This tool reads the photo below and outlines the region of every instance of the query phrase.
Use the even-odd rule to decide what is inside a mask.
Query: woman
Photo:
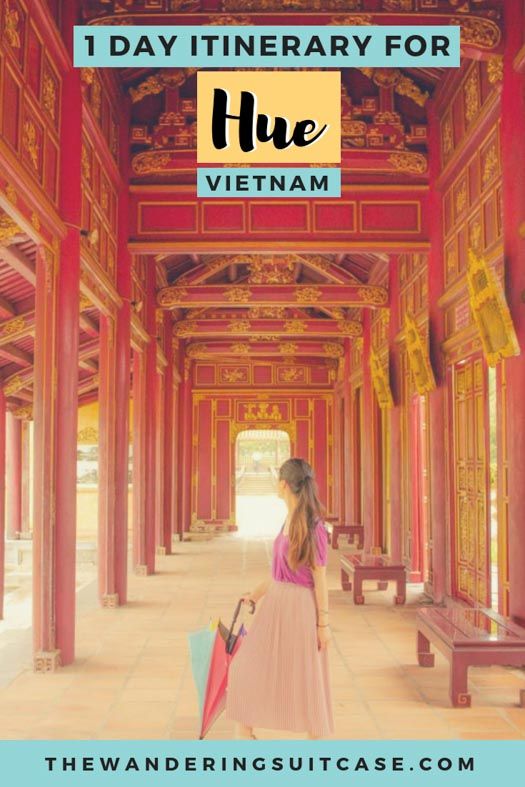
[[[308,733],[308,738],[321,738],[333,732],[333,725],[327,648],[330,638],[326,573],[328,534],[321,517],[321,506],[312,469],[305,460],[293,458],[286,461],[279,470],[278,494],[286,503],[289,515],[274,542],[271,577],[263,582],[249,595],[243,598],[244,603],[261,601],[250,629],[230,667],[226,704],[226,718],[236,721],[235,738],[255,738],[253,727]]]

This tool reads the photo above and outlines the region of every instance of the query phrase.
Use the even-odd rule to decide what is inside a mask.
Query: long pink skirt
[[[276,730],[310,733],[323,738],[333,732],[333,721],[327,650],[317,650],[316,610],[314,590],[300,585],[272,580],[266,594],[259,600],[253,620],[240,648],[231,663],[227,689],[225,718],[250,726]]]

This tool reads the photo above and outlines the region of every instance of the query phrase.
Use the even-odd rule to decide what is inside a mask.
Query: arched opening
[[[247,430],[239,433],[236,440],[235,451],[235,484],[236,496],[235,505],[238,534],[244,537],[266,537],[277,534],[278,524],[285,514],[284,502],[278,498],[276,491],[277,476],[279,467],[290,455],[290,438],[284,430]]]

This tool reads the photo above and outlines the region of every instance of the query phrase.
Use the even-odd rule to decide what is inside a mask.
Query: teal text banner
[[[323,27],[298,26],[291,29],[281,26],[102,26],[76,26],[74,30],[74,65],[78,67],[135,67],[139,66],[236,68],[249,67],[414,67],[460,67],[460,25],[437,26],[425,25],[403,26],[329,26]]]
[[[522,785],[525,741],[454,740],[302,741],[165,741],[42,741],[0,741],[0,764],[3,784],[61,787],[65,785],[173,785],[192,787],[238,787],[289,785],[318,787],[320,783],[332,787],[354,785],[374,787],[396,785],[442,787],[493,787],[504,780],[506,787]]]
[[[252,167],[248,168],[234,167],[198,167],[197,172],[197,194],[198,198],[227,197],[243,197],[247,198],[268,197],[280,198],[295,197],[341,197],[341,172],[339,168],[323,167],[289,167],[283,168],[267,167]]]

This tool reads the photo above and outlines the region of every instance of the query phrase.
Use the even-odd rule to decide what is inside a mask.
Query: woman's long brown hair
[[[298,458],[291,458],[284,462],[279,471],[279,479],[286,481],[292,492],[297,498],[297,504],[290,521],[289,532],[289,543],[287,557],[287,561],[292,571],[296,571],[299,566],[305,564],[313,568],[315,564],[316,553],[315,549],[314,530],[318,519],[322,517],[324,510],[318,496],[317,485],[312,468],[305,460]]]

